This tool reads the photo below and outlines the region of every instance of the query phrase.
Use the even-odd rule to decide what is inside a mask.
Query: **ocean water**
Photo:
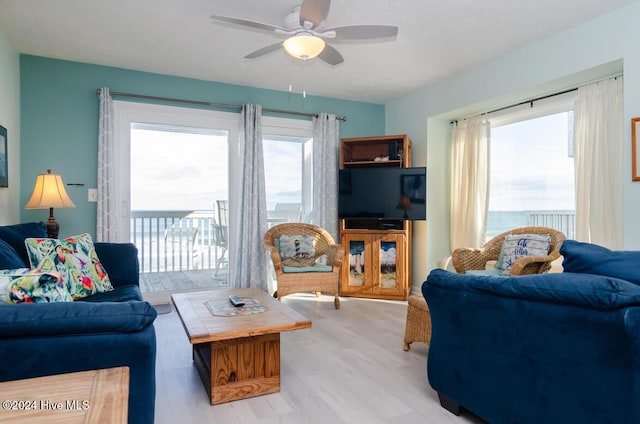
[[[563,232],[568,239],[575,239],[575,211],[569,210],[539,210],[533,211],[490,211],[488,215],[486,241],[499,234],[510,230],[516,228],[528,226],[546,226]]]
[[[487,221],[487,230],[486,239],[489,240],[497,235],[515,228],[523,227],[527,226],[527,219],[525,211],[489,211]]]

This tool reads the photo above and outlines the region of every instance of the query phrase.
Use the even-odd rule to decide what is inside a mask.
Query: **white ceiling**
[[[385,103],[481,63],[542,39],[630,3],[635,0],[333,0],[327,22],[328,27],[363,24],[395,25],[399,27],[398,38],[379,42],[336,42],[331,44],[343,54],[345,63],[333,67],[315,59],[304,62],[291,58],[283,50],[255,59],[242,59],[246,54],[283,39],[275,34],[211,21],[210,14],[232,16],[281,26],[285,17],[300,0],[0,0],[0,29],[21,53],[165,74],[286,91],[291,83],[295,92],[305,90],[308,94],[378,103]]]

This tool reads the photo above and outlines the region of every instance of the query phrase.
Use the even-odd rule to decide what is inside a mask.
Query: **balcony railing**
[[[575,211],[563,210],[545,211],[525,211],[527,226],[542,226],[556,229],[564,233],[567,239],[575,239]]]
[[[207,269],[214,269],[219,270],[222,266],[226,266],[226,249],[218,243],[214,234],[215,223],[213,211],[131,211],[131,241],[138,247],[141,272],[162,272]]]
[[[226,240],[219,241],[220,228],[215,221],[213,211],[131,211],[131,241],[138,247],[140,267],[142,273],[196,270],[213,270],[225,274],[228,266],[228,256]],[[524,211],[527,226],[546,226],[562,231],[568,239],[575,239],[575,211]],[[270,224],[289,221],[291,217],[282,217],[270,213]]]
[[[528,210],[524,211],[489,211],[487,232],[485,242],[502,233],[513,229],[528,226],[541,226],[553,228],[564,233],[568,239],[575,239],[575,211],[571,210]]]
[[[224,275],[228,265],[228,229],[219,225],[216,221],[214,211],[131,211],[130,240],[138,247],[140,268],[142,273],[196,270],[215,270],[216,274]],[[293,214],[288,211],[268,211],[268,222],[270,226],[279,223],[299,220],[299,213]]]

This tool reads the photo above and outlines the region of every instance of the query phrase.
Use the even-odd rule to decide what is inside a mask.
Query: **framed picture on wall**
[[[0,126],[0,187],[8,187],[8,153],[7,130],[4,126]]]

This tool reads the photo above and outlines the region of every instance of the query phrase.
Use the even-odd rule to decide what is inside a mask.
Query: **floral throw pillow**
[[[34,270],[26,268],[9,270],[0,270],[0,302],[20,304],[23,303],[36,303],[63,302],[72,301],[71,295],[65,286],[61,274],[55,271],[47,272],[38,269]]]
[[[114,290],[107,274],[97,256],[91,236],[87,233],[70,237],[62,240],[46,238],[29,238],[25,240],[31,266],[45,271],[57,271],[61,273],[64,281],[74,300],[94,294]]]
[[[283,264],[289,266],[310,266],[314,264],[316,260],[315,255],[315,239],[313,236],[305,235],[281,234],[278,240],[278,247]]]
[[[512,267],[516,260],[525,256],[547,256],[551,245],[551,238],[550,234],[509,234],[504,239],[501,255],[502,261],[497,263],[495,267],[499,269],[500,275],[509,275]]]

